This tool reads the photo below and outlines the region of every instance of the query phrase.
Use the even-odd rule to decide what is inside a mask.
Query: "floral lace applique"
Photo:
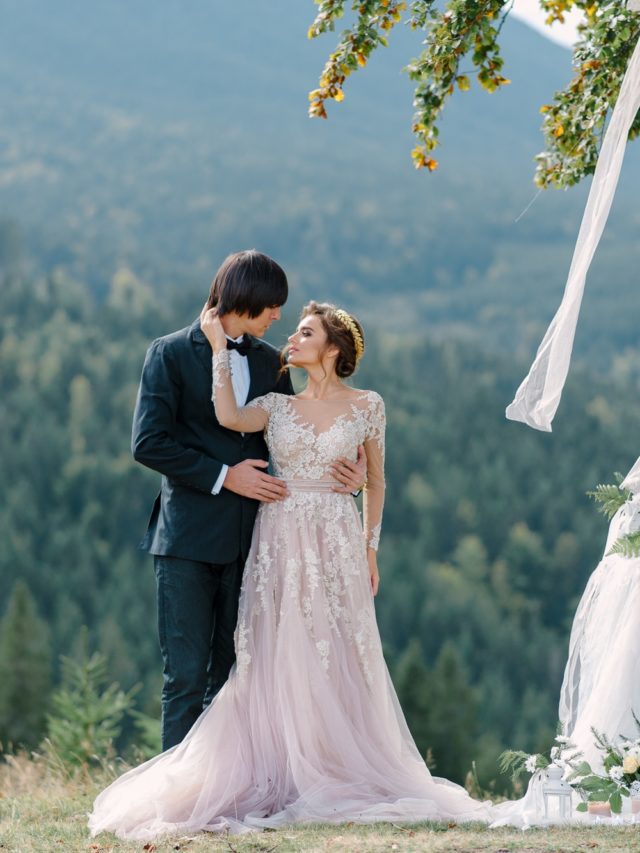
[[[320,656],[321,664],[325,672],[328,672],[329,668],[329,655],[330,647],[329,642],[325,640],[321,640],[316,643],[316,647]]]
[[[213,390],[223,388],[226,377],[231,377],[230,352],[226,349],[219,352],[213,352],[212,359]]]
[[[251,664],[252,633],[257,620],[267,620],[279,631],[284,617],[296,613],[318,655],[324,671],[328,673],[334,644],[350,646],[367,684],[373,684],[377,657],[381,655],[370,591],[365,547],[376,547],[379,536],[383,497],[384,403],[376,393],[368,391],[337,413],[333,420],[322,428],[301,416],[294,399],[274,392],[255,399],[249,405],[267,411],[269,418],[265,431],[274,475],[289,480],[328,480],[327,469],[338,455],[356,460],[358,446],[365,443],[369,468],[365,499],[365,531],[352,496],[327,490],[292,489],[283,501],[261,504],[258,517],[260,537],[246,566],[252,581],[241,597],[237,637],[238,669],[244,673]]]
[[[368,547],[374,550],[378,551],[381,529],[381,522],[380,522],[372,528],[369,534],[368,541],[367,540]]]
[[[248,672],[251,661],[251,656],[248,650],[248,630],[245,624],[239,623],[235,636],[236,664],[239,678],[243,678]]]

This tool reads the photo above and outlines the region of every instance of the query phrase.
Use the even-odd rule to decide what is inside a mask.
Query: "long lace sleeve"
[[[263,406],[250,406],[238,407],[233,389],[231,378],[230,355],[227,349],[220,352],[213,352],[212,367],[213,382],[212,387],[212,397],[218,422],[223,426],[236,431],[245,433],[260,432],[264,430],[269,418],[269,413]]]
[[[379,542],[383,510],[385,490],[384,465],[385,445],[385,429],[386,423],[384,402],[380,396],[372,393],[372,399],[367,412],[367,432],[364,445],[367,461],[367,480],[364,487],[363,512],[364,520],[364,533],[367,547],[377,551]]]

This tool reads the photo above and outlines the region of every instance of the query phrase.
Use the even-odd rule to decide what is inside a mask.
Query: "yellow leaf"
[[[360,66],[363,67],[365,66],[367,61],[365,56],[361,53],[357,53],[357,61]]]
[[[414,161],[415,168],[418,169],[422,168],[426,166],[426,159],[424,149],[417,145],[411,152],[411,156]]]
[[[313,25],[311,25],[308,30],[307,34],[307,38],[309,39],[313,39],[315,35],[315,29]]]
[[[429,171],[431,172],[438,168],[438,163],[435,159],[431,158],[428,158],[425,164]]]
[[[342,89],[338,89],[333,97],[335,101],[339,102],[343,101],[345,96],[343,91]]]
[[[554,136],[559,137],[563,135],[564,133],[564,129],[562,125],[558,125],[555,129],[554,132]]]
[[[456,79],[459,89],[463,91],[468,91],[470,88],[470,82],[468,76],[464,75],[459,75]]]
[[[552,108],[551,105],[545,105],[541,106],[539,111],[541,114],[545,114],[547,112]]]

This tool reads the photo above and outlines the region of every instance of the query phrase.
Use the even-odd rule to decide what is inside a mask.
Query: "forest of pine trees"
[[[381,588],[376,605],[385,651],[407,718],[420,749],[439,774],[461,781],[475,761],[482,785],[497,779],[496,758],[504,748],[545,749],[555,729],[558,696],[573,609],[603,548],[607,526],[584,493],[616,470],[626,471],[637,456],[635,391],[630,385],[575,370],[552,438],[505,421],[503,411],[523,373],[522,363],[457,342],[403,341],[371,330],[366,355],[354,382],[381,392],[387,406],[387,499],[380,552]],[[97,698],[113,684],[109,700],[121,709],[104,729],[118,751],[131,756],[134,746],[152,752],[159,709],[160,670],[151,561],[137,549],[157,487],[156,476],[133,462],[129,448],[132,409],[145,349],[154,337],[189,323],[201,307],[156,300],[151,288],[124,269],[115,276],[104,299],[99,300],[82,284],[60,275],[31,276],[10,259],[11,240],[5,235],[3,276],[0,285],[0,416],[3,436],[0,471],[0,740],[4,751],[64,739],[51,720],[78,687],[78,675],[61,655],[81,666],[96,654],[93,689]],[[299,306],[291,305],[272,338],[280,344]]]

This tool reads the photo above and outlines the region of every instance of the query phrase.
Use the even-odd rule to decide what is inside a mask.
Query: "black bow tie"
[[[251,344],[249,339],[245,334],[241,341],[237,342],[232,340],[227,339],[227,350],[237,350],[240,355],[246,356],[251,348]]]

